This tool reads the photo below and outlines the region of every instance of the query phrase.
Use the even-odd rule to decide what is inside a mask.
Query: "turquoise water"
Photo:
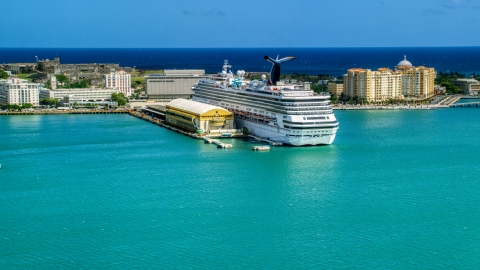
[[[467,103],[480,103],[480,99],[461,99],[457,101],[456,104]]]
[[[251,151],[252,142],[230,139],[234,149],[220,149],[127,115],[104,115],[0,116],[0,269],[80,269],[236,268],[281,269],[290,268],[313,269],[349,268],[372,269],[477,269],[480,263],[480,168],[478,161],[480,146],[480,111],[477,107],[439,110],[405,111],[337,111],[340,129],[333,145],[321,147],[276,147],[267,152]]]

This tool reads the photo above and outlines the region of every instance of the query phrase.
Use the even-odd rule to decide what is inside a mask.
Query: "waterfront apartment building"
[[[54,98],[62,102],[66,99],[71,100],[75,100],[78,104],[93,103],[104,103],[111,100],[111,96],[113,93],[117,93],[117,89],[110,89],[88,88],[74,88],[70,89],[40,89],[40,98]]]
[[[171,100],[181,98],[190,99],[193,93],[192,89],[193,85],[197,83],[201,79],[210,77],[206,75],[204,70],[164,70],[164,74],[152,74],[145,76],[146,82],[146,94],[149,99]]]
[[[109,74],[105,74],[105,88],[110,89],[117,89],[118,93],[123,93],[126,97],[130,96],[132,94],[131,83],[131,75],[126,72],[122,70],[117,72],[112,72]]]
[[[348,70],[344,77],[344,93],[347,98],[359,98],[360,100],[371,101],[375,101],[374,90],[372,87],[372,71],[368,69],[357,68],[353,68]]]
[[[452,84],[459,86],[463,91],[464,94],[469,95],[476,95],[479,93],[480,89],[480,82],[475,79],[471,78],[467,78],[463,79],[458,79],[452,80]]]
[[[379,68],[376,72],[372,72],[374,95],[374,101],[386,101],[390,99],[403,99],[403,96],[401,92],[401,78],[402,78],[401,74],[394,72],[388,68]]]
[[[394,70],[387,68],[381,68],[376,71],[368,69],[357,68],[349,69],[344,76],[344,91],[347,98],[359,98],[360,100],[372,102],[380,102],[392,99],[402,99],[407,96],[424,99],[434,95],[434,85],[435,73],[434,69],[421,66],[415,68],[406,58],[398,63]]]
[[[344,85],[339,83],[332,82],[328,82],[327,86],[328,88],[328,92],[338,97],[341,96],[344,90]]]
[[[0,80],[0,104],[5,105],[7,104],[12,105],[18,105],[20,106],[27,103],[35,106],[39,106],[39,90],[40,84],[32,83],[27,80],[15,78],[14,79]]]
[[[423,66],[415,67],[406,59],[406,56],[404,56],[404,60],[398,63],[394,70],[402,75],[402,94],[406,96],[411,96],[419,98],[426,98],[430,97],[434,95],[434,88],[435,72],[434,68],[428,68]]]

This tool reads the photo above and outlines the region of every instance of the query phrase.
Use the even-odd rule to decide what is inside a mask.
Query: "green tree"
[[[53,98],[41,98],[40,100],[40,104],[45,105],[52,105],[50,106],[56,105],[59,101],[57,99]]]
[[[0,70],[0,79],[7,79],[9,77],[8,73],[2,70]]]
[[[127,102],[127,98],[125,97],[123,93],[112,93],[111,97],[112,101],[114,101],[118,102],[119,107],[120,106],[124,106]]]
[[[22,108],[18,105],[14,104],[15,105],[5,105],[5,108],[8,110],[19,110]]]
[[[84,80],[70,84],[68,88],[89,88],[90,86],[87,80],[84,79]]]
[[[55,75],[55,76],[57,80],[57,82],[64,84],[68,84],[69,83],[69,79],[66,75],[60,74],[59,74]]]
[[[28,109],[33,107],[33,105],[29,103],[25,103],[23,104],[22,105],[22,109]]]
[[[446,89],[447,93],[454,94],[458,94],[462,93],[462,89],[459,87],[449,82],[443,82],[439,85],[446,87]]]
[[[45,88],[50,89],[51,89],[51,82],[49,79],[44,85]]]
[[[331,103],[335,104],[336,103],[338,102],[338,97],[335,95],[331,95]]]

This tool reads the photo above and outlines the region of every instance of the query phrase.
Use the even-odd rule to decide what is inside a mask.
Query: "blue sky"
[[[198,0],[120,0],[114,1],[92,0],[46,0],[42,1],[22,0],[0,0],[2,11],[2,29],[0,33],[0,47],[111,48],[140,48],[259,47],[407,47],[430,46],[480,46],[480,0],[337,0],[297,1],[249,0],[236,1]]]

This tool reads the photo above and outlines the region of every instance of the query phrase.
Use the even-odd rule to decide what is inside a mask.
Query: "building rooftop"
[[[220,110],[225,111],[225,109],[220,107],[202,103],[190,100],[184,99],[175,99],[168,103],[166,106],[185,111],[197,114],[202,114],[207,112],[211,110]]]
[[[192,69],[188,70],[172,70],[166,69],[164,70],[164,74],[165,76],[169,76],[190,75],[197,75],[197,76],[201,75],[201,76],[205,75],[205,70],[196,70]]]
[[[460,79],[455,79],[455,81],[465,82],[476,83],[480,83],[478,80],[471,78],[458,78]]]
[[[404,59],[397,64],[398,67],[412,67],[413,65],[406,59],[406,55],[404,55]]]

